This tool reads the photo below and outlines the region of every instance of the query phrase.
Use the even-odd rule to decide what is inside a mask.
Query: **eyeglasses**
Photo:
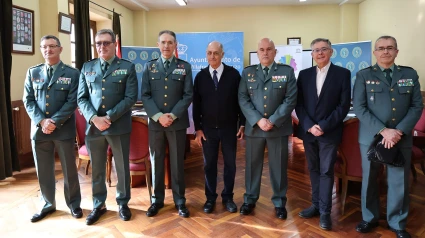
[[[96,46],[99,47],[101,47],[103,45],[105,47],[109,46],[112,42],[108,41],[103,41],[105,42],[96,42]]]
[[[51,48],[49,49],[54,49],[61,46],[57,45],[41,45],[40,48],[42,49],[46,49]]]
[[[386,47],[386,48],[384,47],[380,47],[375,49],[375,51],[381,52],[385,52],[386,49],[389,53],[390,52],[397,50],[395,47],[389,46],[391,47]]]
[[[212,52],[208,51],[207,54],[209,56],[213,55],[213,56],[217,57],[221,55],[221,53],[217,52]]]
[[[320,53],[320,52],[324,53],[328,51],[329,50],[331,49],[324,47],[323,48],[317,49],[315,49],[311,50],[315,53]]]

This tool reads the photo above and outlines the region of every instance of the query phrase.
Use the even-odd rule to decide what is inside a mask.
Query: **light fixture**
[[[185,0],[176,0],[177,3],[181,6],[186,6],[187,5],[187,1]]]
[[[304,2],[308,0],[299,0],[300,2]]]

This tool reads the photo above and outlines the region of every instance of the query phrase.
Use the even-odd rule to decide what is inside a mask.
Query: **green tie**
[[[53,75],[53,68],[50,66],[48,69],[48,80],[50,81]]]
[[[264,69],[264,73],[265,79],[268,75],[269,69],[270,68],[266,67]]]
[[[102,65],[102,73],[105,74],[108,69],[109,65],[109,63],[105,61]]]
[[[392,81],[391,74],[392,70],[389,68],[390,69],[385,69],[384,71],[386,74],[386,78],[389,84],[391,85]]]
[[[167,59],[165,62],[165,70],[168,71],[170,63]]]

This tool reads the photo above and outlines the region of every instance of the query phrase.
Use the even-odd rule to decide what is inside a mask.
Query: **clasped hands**
[[[160,124],[164,127],[168,127],[172,124],[174,120],[170,113],[166,113],[162,115],[161,115],[158,120]]]
[[[42,127],[42,132],[45,134],[51,134],[56,128],[55,121],[50,118],[44,118],[40,123],[41,129]]]
[[[272,129],[274,125],[269,119],[264,118],[260,119],[257,123],[257,124],[260,128],[260,129],[264,131],[268,131]]]
[[[382,130],[380,134],[383,136],[382,144],[383,144],[385,148],[389,149],[393,147],[397,143],[400,141],[403,134],[403,132],[397,129],[384,128],[386,129]]]
[[[321,129],[319,125],[315,124],[315,125],[311,127],[308,131],[309,132],[315,136],[317,137],[323,135],[324,133],[322,129]]]
[[[111,123],[111,121],[104,116],[102,117],[98,116],[94,116],[91,121],[96,127],[97,128],[101,131],[105,131],[106,130],[110,127]]]

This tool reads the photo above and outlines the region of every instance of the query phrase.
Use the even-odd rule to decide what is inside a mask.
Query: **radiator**
[[[12,106],[13,112],[12,114],[13,126],[18,154],[21,155],[27,154],[32,152],[30,134],[31,125],[31,121],[26,111],[22,100],[18,100],[16,101],[12,101]]]

